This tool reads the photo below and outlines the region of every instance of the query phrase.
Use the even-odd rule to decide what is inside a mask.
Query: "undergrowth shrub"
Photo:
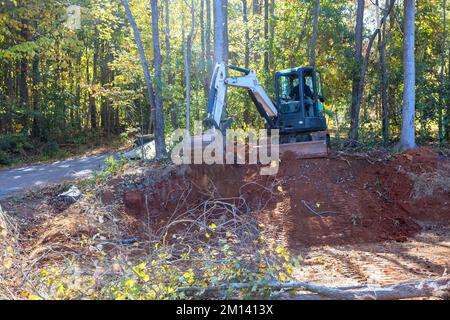
[[[416,199],[432,196],[436,192],[442,191],[443,192],[450,192],[450,171],[437,170],[439,171],[423,173],[418,175],[411,173],[410,176],[414,183],[414,187],[411,196]]]
[[[57,143],[53,141],[49,141],[51,142],[47,142],[42,149],[42,152],[44,156],[53,157],[59,154],[61,151],[59,147],[58,143]]]

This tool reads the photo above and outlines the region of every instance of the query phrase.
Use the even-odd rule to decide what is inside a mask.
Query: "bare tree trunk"
[[[262,11],[261,6],[263,0],[253,0],[252,7],[252,14],[253,16],[258,15],[260,15]],[[260,26],[258,26],[253,35],[253,38],[255,42],[259,42],[260,38],[260,31],[261,31],[258,27]],[[259,62],[260,58],[259,52],[257,51],[255,51],[253,57],[254,62],[257,63]]]
[[[381,87],[382,121],[382,130],[383,142],[386,147],[389,143],[389,125],[388,102],[388,91],[389,83],[387,74],[386,55],[386,20],[383,25],[381,34],[379,36],[380,41],[379,42],[380,69],[381,79]],[[389,4],[389,0],[386,0],[385,5],[385,10],[388,10]]]
[[[248,20],[248,7],[247,0],[242,0],[243,6],[243,20],[245,31],[245,60],[244,65],[246,69],[248,69],[250,64],[250,36]]]
[[[223,37],[225,41],[224,42],[224,51],[225,61],[228,65],[229,55],[229,43],[228,24],[228,0],[222,0],[222,12],[224,23],[224,31],[223,29],[224,34]]]
[[[105,41],[102,41],[100,48],[100,64],[99,62],[100,68],[100,84],[103,88],[107,84],[108,80],[108,70],[107,51],[106,47],[107,45]],[[107,103],[108,98],[102,95],[101,100],[100,114],[101,122],[101,128],[103,129],[103,133],[106,134],[108,133],[108,101]]]
[[[314,67],[315,67],[316,63],[316,48],[318,32],[318,27],[320,11],[320,0],[315,0],[314,13],[313,31],[312,35],[310,53],[310,65]]]
[[[33,93],[33,111],[32,136],[36,138],[40,137],[40,117],[39,110],[40,90],[39,86],[40,82],[40,78],[39,67],[40,58],[38,53],[35,53],[35,56],[33,57],[32,70]]]
[[[161,57],[159,37],[159,27],[158,4],[157,0],[151,0],[152,16],[152,29],[153,47],[154,55],[155,77],[155,125],[155,136],[156,158],[161,159],[167,156],[167,153],[165,141],[165,132],[164,115],[163,102],[161,94],[162,86],[162,70],[161,65],[162,61]]]
[[[447,69],[448,74],[447,74],[449,86],[447,88],[447,108],[444,120],[444,125],[446,129],[445,134],[446,132],[446,139],[448,144],[450,144],[450,48],[449,46],[448,55],[448,60],[449,58],[448,67],[448,71]]]
[[[170,88],[174,82],[174,76],[172,70],[172,61],[171,46],[170,39],[171,35],[170,28],[170,11],[169,0],[165,0],[165,24],[166,22],[165,31],[165,39],[166,53],[167,75],[167,84]],[[178,127],[178,120],[175,103],[171,100],[170,105],[171,124],[174,129]]]
[[[97,127],[97,114],[95,97],[94,86],[97,80],[98,57],[99,45],[99,43],[98,36],[95,36],[94,43],[93,65],[93,73],[91,81],[91,91],[89,94],[89,109],[90,115],[91,129],[96,131]]]
[[[404,99],[403,114],[402,131],[400,144],[402,148],[411,149],[416,147],[415,136],[415,51],[415,0],[404,0]]]
[[[12,71],[13,65],[11,61],[7,61],[4,66],[5,83],[6,89],[6,97],[9,101],[14,99],[14,87]],[[6,114],[4,118],[4,128],[5,132],[8,132],[12,130],[12,108],[11,106],[8,102],[6,105]]]
[[[209,89],[210,86],[209,81],[209,73],[207,45],[207,37],[205,29],[205,1],[201,0],[200,13],[200,22],[201,44],[201,73],[203,85],[203,90],[205,99],[207,100],[210,94]]]
[[[265,42],[264,51],[264,56],[263,60],[264,70],[266,74],[269,74],[269,0],[264,0],[264,38]]]
[[[244,67],[249,70],[250,64],[250,35],[249,24],[248,13],[249,15],[248,9],[248,5],[247,0],[242,0],[243,8],[243,20],[245,31],[245,48]],[[248,124],[250,124],[251,123],[250,106],[249,102],[245,102],[245,107],[243,116],[244,118],[244,122]]]
[[[25,56],[20,59],[19,89],[19,98],[20,104],[22,109],[28,109],[30,100],[29,96],[28,77],[29,69],[28,60],[29,59]],[[24,42],[30,41],[30,36],[29,21],[25,19],[21,19],[22,26],[21,33]],[[24,127],[28,129],[28,118],[27,113],[23,112],[23,116],[21,118],[21,123]]]
[[[262,287],[268,287],[274,290],[278,290],[291,291],[300,289],[318,294],[313,296],[309,295],[310,299],[318,299],[322,296],[336,300],[396,300],[417,298],[424,297],[446,297],[450,286],[450,279],[446,277],[434,279],[427,279],[414,282],[402,283],[381,287],[367,286],[363,286],[351,288],[340,288],[319,286],[314,284],[299,282],[281,282],[271,281],[256,285]],[[208,287],[200,287],[180,288],[180,291],[187,292],[219,292],[229,290],[240,290],[252,288],[255,285],[251,283],[230,283],[221,285]],[[296,298],[307,298],[302,295]]]
[[[447,36],[447,17],[446,13],[447,5],[446,0],[443,0],[443,31],[441,59],[440,83],[439,102],[438,112],[439,132],[439,139],[440,143],[443,143],[445,139],[446,133],[445,134],[446,128],[444,127],[443,112],[445,106],[444,102],[445,86],[444,78],[445,60],[446,56]]]
[[[186,40],[185,36],[184,19],[184,14],[183,16],[182,27],[183,49],[185,63],[186,83],[186,133],[190,133],[191,103],[191,71],[192,49],[192,43],[195,30],[195,2],[196,1],[192,0],[191,5],[191,30]]]
[[[350,122],[351,126],[350,131],[350,139],[354,141],[358,141],[358,127],[359,125],[357,117],[359,117],[359,112],[357,115],[356,109],[359,96],[358,96],[362,64],[363,27],[364,18],[364,14],[365,0],[358,0],[357,15],[357,19],[355,31],[355,62],[353,78],[352,95],[352,99],[350,113]]]
[[[128,20],[133,30],[137,47],[140,55],[140,59],[143,71],[146,84],[146,88],[148,99],[150,115],[150,120],[149,125],[151,128],[153,121],[153,115],[155,108],[154,94],[153,91],[148,65],[145,55],[144,49],[142,43],[137,25],[136,24],[133,16],[128,4],[128,0],[122,0],[122,4],[124,5],[126,12]]]
[[[253,14],[261,14],[261,1],[264,1],[262,0],[253,0]]]
[[[275,0],[271,0],[269,8],[270,13],[269,28],[269,70],[273,70],[275,63],[274,50],[275,30],[276,21],[275,16]]]
[[[214,64],[223,63],[228,64],[228,42],[227,17],[227,1],[218,0],[214,0]]]
[[[211,7],[210,0],[206,0],[205,7],[206,5],[206,28],[205,32],[206,32],[205,40],[206,44],[205,43],[206,55],[206,59],[208,75],[208,79],[212,69],[211,48]],[[209,87],[208,90],[209,92]]]

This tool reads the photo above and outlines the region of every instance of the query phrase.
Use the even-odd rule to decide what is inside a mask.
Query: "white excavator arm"
[[[209,101],[206,123],[221,130],[226,130],[227,124],[223,124],[222,120],[222,116],[226,106],[227,88],[229,86],[239,87],[247,89],[260,114],[265,118],[269,125],[273,127],[273,121],[278,115],[278,111],[274,104],[258,81],[256,75],[253,71],[232,66],[229,66],[230,69],[245,73],[241,76],[227,77],[227,70],[224,63],[220,63],[215,66],[211,83],[211,93]]]

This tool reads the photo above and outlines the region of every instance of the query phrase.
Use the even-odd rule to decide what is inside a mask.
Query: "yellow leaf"
[[[6,252],[10,255],[12,255],[14,252],[13,248],[10,246],[9,245],[6,249]]]
[[[285,274],[283,273],[279,273],[279,280],[285,282],[283,281],[287,281],[287,278]]]
[[[174,292],[176,291],[172,288],[168,288],[168,289],[167,293],[170,294],[176,293]]]
[[[199,254],[203,253],[203,249],[202,248],[198,248],[198,253],[201,253]]]
[[[132,279],[130,279],[125,282],[125,286],[131,289],[135,284],[135,281]]]
[[[5,259],[5,260],[3,264],[6,269],[10,269],[12,267],[13,263],[14,262],[10,259],[9,258]]]
[[[141,263],[138,267],[139,269],[144,270],[146,268],[146,264],[145,263]]]
[[[38,296],[33,294],[30,294],[28,298],[30,300],[40,300],[42,299]]]

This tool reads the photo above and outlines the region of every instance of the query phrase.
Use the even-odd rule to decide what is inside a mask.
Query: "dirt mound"
[[[449,160],[441,157],[429,149],[423,148],[398,155],[389,161],[374,162],[367,159],[335,157],[296,161],[289,160],[281,162],[279,174],[273,177],[260,176],[258,166],[191,166],[183,176],[174,173],[154,185],[126,192],[123,197],[124,211],[132,219],[136,233],[148,223],[161,227],[191,209],[203,205],[211,196],[211,189],[223,201],[232,202],[243,198],[248,203],[252,213],[265,228],[265,232],[275,240],[292,248],[314,245],[367,243],[391,240],[403,242],[420,230],[419,221],[438,221],[449,224],[450,218],[450,195],[446,192],[436,191],[432,196],[417,200],[412,197],[414,183],[410,173],[419,174],[436,170],[445,170],[449,165]]]

